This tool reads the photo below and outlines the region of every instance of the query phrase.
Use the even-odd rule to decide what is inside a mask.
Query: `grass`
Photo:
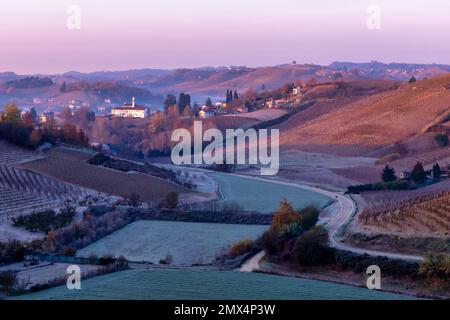
[[[237,240],[250,237],[255,239],[266,230],[268,226],[203,223],[199,223],[164,221],[139,221],[131,224],[78,251],[79,256],[89,256],[92,252],[98,255],[109,254],[116,256],[122,255],[130,261],[146,261],[157,263],[169,253],[173,256],[173,264],[180,265],[191,265],[197,263],[208,263],[215,259],[216,254],[232,245]]]
[[[302,208],[314,203],[319,207],[323,207],[330,203],[331,199],[320,194],[303,189],[299,187],[279,184],[268,181],[257,180],[248,178],[222,174],[218,173],[214,173],[214,177],[221,183],[221,191],[223,196],[222,203],[231,201],[240,204],[244,210],[251,211],[257,211],[263,213],[270,213],[275,211],[279,206],[281,199],[285,198],[297,208]]]
[[[245,273],[228,271],[196,270],[129,270],[82,280],[81,290],[68,290],[65,285],[36,293],[18,297],[15,299],[32,299],[36,300],[59,299],[76,300],[125,299],[148,300],[154,299],[181,300],[240,300],[244,299],[253,300],[282,300],[343,299],[371,300],[380,299],[411,299],[410,297],[361,288],[318,281],[254,273]]]

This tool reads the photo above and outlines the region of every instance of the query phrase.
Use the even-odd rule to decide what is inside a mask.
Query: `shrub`
[[[266,251],[269,255],[275,255],[277,254],[282,250],[284,242],[279,238],[278,233],[273,230],[268,230],[263,234],[259,240],[259,241]]]
[[[164,204],[166,208],[171,210],[176,208],[178,204],[178,200],[179,194],[176,192],[170,192],[166,195]]]
[[[98,256],[94,253],[90,253],[88,257],[88,259],[89,263],[94,264],[96,264],[98,259]]]
[[[273,217],[271,226],[271,230],[276,231],[274,232],[279,232],[283,226],[298,222],[300,221],[300,215],[286,199],[282,199],[281,203],[279,208]]]
[[[17,283],[17,275],[13,271],[7,270],[9,271],[0,271],[0,290],[6,294],[10,294],[13,290]]]
[[[104,266],[114,264],[116,260],[111,254],[107,254],[102,256],[98,259],[100,265]]]
[[[166,258],[160,259],[159,264],[164,264],[168,265],[172,263],[173,261],[173,256],[169,253],[167,253],[165,257]]]
[[[317,207],[313,206],[308,206],[301,210],[300,211],[300,225],[303,229],[304,230],[308,230],[315,226],[319,219],[320,210]]]
[[[0,264],[16,262],[23,261],[26,253],[26,245],[16,240],[12,240],[7,243],[0,243]]]
[[[59,214],[52,210],[49,210],[37,213],[33,213],[29,215],[16,218],[13,219],[14,226],[23,227],[28,230],[33,232],[40,231],[47,233],[52,230],[60,229],[66,226],[72,221],[75,214],[75,208],[71,207],[67,207],[62,209],[61,209]]]
[[[77,252],[77,250],[75,248],[71,247],[66,247],[63,254],[66,256],[75,256]]]
[[[360,193],[366,191],[370,191],[393,190],[409,190],[414,189],[414,185],[413,187],[408,181],[403,181],[396,180],[398,181],[387,182],[383,182],[371,184],[365,184],[361,185],[349,186],[347,188],[347,193],[359,194]]]
[[[229,251],[229,255],[233,257],[237,257],[245,254],[251,251],[253,247],[254,242],[251,238],[248,238],[237,241],[231,247]]]
[[[332,250],[328,247],[328,243],[329,239],[327,230],[321,226],[316,226],[311,229],[298,237],[294,245],[293,254],[297,262],[301,265],[308,266],[325,264],[330,262],[332,258]]]
[[[449,279],[450,275],[450,255],[443,254],[437,253],[430,253],[432,252],[426,254],[424,261],[420,264],[419,274],[428,277],[436,277],[444,279]]]
[[[131,206],[135,207],[139,207],[141,203],[141,198],[139,194],[133,193],[128,197],[128,204]]]

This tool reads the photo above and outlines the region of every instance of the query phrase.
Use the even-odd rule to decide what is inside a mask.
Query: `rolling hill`
[[[438,118],[450,110],[450,75],[445,75],[408,84],[404,84],[396,89],[386,91],[370,95],[344,105],[339,104],[323,107],[325,110],[309,120],[305,121],[304,113],[313,113],[314,106],[309,110],[299,113],[297,123],[292,123],[295,119],[291,119],[285,130],[282,126],[281,143],[283,149],[299,149],[304,151],[319,152],[353,156],[368,155],[379,149],[400,141],[422,134]]]

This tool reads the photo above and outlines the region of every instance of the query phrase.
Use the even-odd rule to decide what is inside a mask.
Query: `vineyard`
[[[379,209],[368,208],[363,211],[359,218],[362,223],[366,225],[371,225],[383,228],[383,229],[399,231],[405,234],[415,234],[422,233],[445,236],[448,236],[450,229],[450,191],[447,190],[437,194],[425,196],[415,200],[409,201],[405,201],[396,207],[387,208],[383,210]]]
[[[306,122],[300,121],[298,127],[293,127],[291,122],[289,130],[279,138],[282,146],[312,152],[332,153],[342,155],[363,155],[375,150],[420,133],[421,129],[431,123],[448,108],[448,102],[450,98],[450,91],[441,89],[450,83],[450,77],[446,76],[436,79],[435,87],[427,88],[428,82],[417,81],[416,87],[405,85],[396,90],[388,91],[363,98],[312,119]],[[311,110],[316,107],[312,105]],[[298,113],[300,118],[302,113]]]
[[[22,167],[38,173],[46,175],[68,183],[73,184],[107,194],[114,195],[126,198],[133,194],[138,194],[143,201],[153,201],[163,198],[168,192],[173,191],[182,193],[187,191],[187,189],[156,177],[141,173],[128,173],[89,164],[85,161],[93,155],[82,152],[59,147],[49,151],[46,158],[24,164]]]
[[[88,196],[92,196],[95,192],[56,180],[49,177],[18,168],[15,166],[30,160],[43,158],[40,153],[15,146],[4,141],[0,141],[0,223],[4,223],[14,217],[44,210],[54,209],[61,206],[68,201],[78,201]]]
[[[20,163],[29,159],[35,158],[39,156],[38,154],[20,147],[18,147],[0,139],[0,165],[14,165]]]

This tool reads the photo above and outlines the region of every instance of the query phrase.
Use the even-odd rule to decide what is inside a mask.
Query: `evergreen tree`
[[[232,102],[233,96],[232,90],[227,90],[226,97],[226,102],[227,104]]]
[[[37,119],[37,113],[35,109],[33,108],[31,108],[30,113],[30,115],[35,122]]]
[[[238,100],[239,98],[237,91],[236,90],[234,91],[233,100]]]
[[[205,105],[208,107],[212,107],[213,106],[211,98],[208,97],[206,100]]]
[[[63,83],[60,88],[60,92],[62,93],[66,92],[67,88],[66,82],[63,82]]]
[[[436,163],[433,167],[432,171],[433,173],[433,177],[437,179],[439,179],[441,175],[441,169],[438,163]]]
[[[189,94],[185,94],[184,92],[181,92],[179,96],[178,103],[179,114],[183,114],[185,107],[190,105],[191,101],[191,98]]]
[[[382,180],[385,182],[390,182],[395,181],[398,179],[396,175],[395,174],[395,170],[387,165],[386,165],[384,169],[383,168],[382,176]]]
[[[414,182],[418,183],[422,183],[425,182],[426,178],[426,173],[421,162],[417,162],[413,169],[411,173],[411,178]]]
[[[175,95],[169,94],[168,94],[164,102],[164,110],[167,111],[168,111],[169,107],[170,107],[177,104],[176,98]]]

